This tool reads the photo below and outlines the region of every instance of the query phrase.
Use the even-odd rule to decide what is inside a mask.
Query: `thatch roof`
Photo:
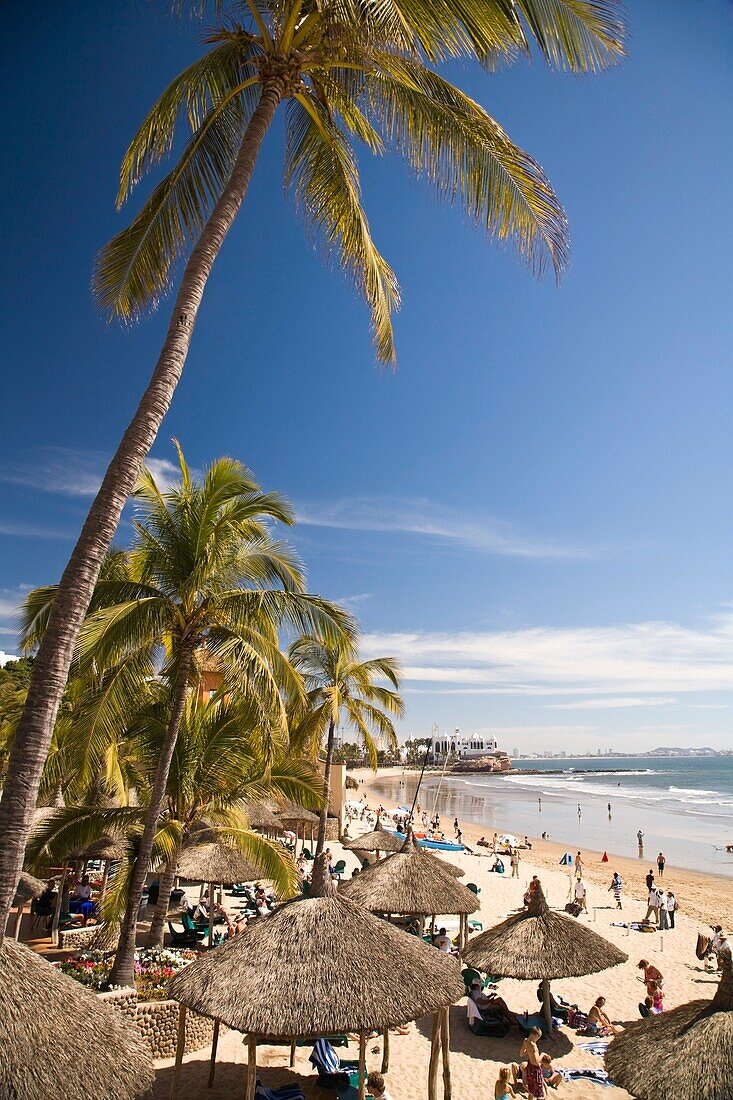
[[[283,829],[282,821],[263,803],[259,802],[248,802],[245,807],[245,811],[251,827],[254,829],[267,830],[271,832],[277,832],[281,833]]]
[[[0,1096],[22,1100],[42,1100],[62,1096],[66,1100],[88,1100],[90,1094],[112,1100],[126,1100],[145,1095],[154,1080],[151,1055],[137,1029],[110,1005],[24,946],[6,939],[0,949],[0,1036]]]
[[[272,1038],[327,1035],[342,1031],[381,1029],[411,1020],[459,1000],[464,991],[458,962],[382,921],[336,892],[328,875],[321,875],[323,885],[308,896],[287,903],[266,919],[248,926],[242,934],[181,970],[168,984],[171,995],[196,1011],[219,1020],[240,1031]]]
[[[513,915],[472,940],[463,954],[464,965],[498,976],[527,980],[566,978],[596,973],[626,961],[628,956],[602,937],[570,916],[552,911],[548,906],[541,887],[537,887],[527,910]]]
[[[354,850],[368,852],[374,852],[378,851],[394,853],[401,851],[404,841],[396,835],[383,828],[378,818],[374,830],[353,839],[343,842],[343,847],[348,850]]]
[[[120,860],[124,859],[127,852],[127,845],[124,839],[118,836],[107,834],[90,844],[84,851],[84,858],[88,860]]]
[[[22,872],[16,889],[16,893],[12,905],[17,906],[25,903],[32,898],[39,898],[46,888],[46,882],[34,877],[26,872]]]
[[[178,863],[177,874],[182,878],[194,881],[212,883],[229,883],[253,881],[261,877],[261,871],[239,851],[223,843],[206,843],[193,846],[183,850]]]
[[[661,1080],[663,1094],[679,1100],[729,1100],[733,1092],[733,966],[730,953],[721,954],[724,972],[713,1000],[695,1000],[682,1006],[631,1024],[610,1045],[604,1062],[614,1082],[640,1100],[657,1100]]]
[[[463,915],[475,912],[481,906],[476,895],[457,881],[453,875],[443,869],[440,860],[428,857],[415,843],[412,837],[408,837],[400,851],[371,866],[342,886],[341,892],[347,897],[373,912],[416,915],[449,914]]]
[[[436,862],[440,868],[456,878],[464,877],[466,873],[464,869],[457,865],[447,860],[442,859],[426,849],[422,849],[423,853],[430,859]]]
[[[351,790],[359,790],[359,785],[357,781],[354,777],[347,774],[345,778],[345,788]]]
[[[284,805],[275,809],[275,813],[283,823],[310,824],[316,825],[319,821],[318,815],[292,802],[286,802]]]

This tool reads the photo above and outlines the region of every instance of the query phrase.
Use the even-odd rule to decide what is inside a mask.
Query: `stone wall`
[[[112,1004],[119,1011],[134,1022],[149,1045],[154,1060],[175,1057],[177,1039],[179,1004],[175,1000],[139,1003],[136,989],[126,988],[98,995]],[[191,1053],[211,1044],[214,1024],[212,1020],[189,1011],[186,1020],[186,1036],[185,1053]]]
[[[59,947],[62,951],[71,949],[84,951],[90,949],[95,933],[99,932],[99,927],[95,925],[89,925],[89,926],[59,931]]]

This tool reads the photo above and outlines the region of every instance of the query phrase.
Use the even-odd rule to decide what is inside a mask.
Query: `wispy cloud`
[[[49,493],[81,498],[94,496],[98,490],[110,457],[102,452],[58,447],[49,447],[33,453],[25,462],[12,465],[3,473],[2,479],[10,483]],[[181,476],[177,465],[166,459],[149,456],[146,463],[161,489],[166,489]]]
[[[401,660],[409,690],[462,694],[478,693],[523,696],[593,695],[599,700],[590,707],[614,706],[611,695],[621,700],[614,705],[661,705],[682,693],[733,692],[733,663],[730,658],[733,635],[733,612],[711,616],[703,626],[697,628],[671,622],[639,622],[608,627],[540,628],[509,631],[440,633],[419,632],[365,635],[362,646],[368,654],[392,654]],[[584,702],[573,709],[590,709]]]
[[[603,696],[576,700],[570,702],[546,704],[548,709],[567,710],[581,710],[629,708],[666,706],[676,704],[676,698],[669,696],[644,696],[634,697],[616,696],[606,697]]]
[[[63,540],[72,537],[63,532],[31,524],[0,520],[0,536],[17,537],[28,539]]]
[[[423,498],[375,497],[364,496],[327,502],[303,502],[295,509],[301,525],[356,531],[417,535],[447,545],[454,544],[479,552],[503,556],[544,559],[578,559],[592,556],[587,550],[522,533],[507,522],[493,517],[483,517],[447,507]]]

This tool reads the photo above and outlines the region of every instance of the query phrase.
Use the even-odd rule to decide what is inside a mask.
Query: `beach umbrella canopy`
[[[439,868],[456,878],[464,877],[466,873],[464,869],[457,865],[447,860],[445,860],[426,850],[422,849],[423,854],[430,860],[437,864]]]
[[[316,825],[320,822],[318,815],[292,802],[287,802],[281,807],[276,809],[275,813],[279,818],[281,822],[290,823],[294,823],[298,825]]]
[[[192,1010],[221,1021],[239,1031],[273,1039],[328,1035],[340,1032],[382,1030],[422,1016],[459,999],[464,991],[458,962],[375,917],[336,891],[329,875],[310,895],[286,903],[265,920],[253,923],[239,935],[180,971],[169,981],[169,994]]]
[[[92,843],[83,851],[83,857],[88,860],[105,860],[112,861],[124,859],[127,852],[126,842],[120,837],[107,834]]]
[[[220,842],[211,843],[198,844],[183,850],[179,859],[177,874],[182,878],[194,881],[210,883],[232,883],[258,880],[262,872],[238,850]]]
[[[376,852],[380,851],[390,853],[398,852],[402,849],[404,840],[395,834],[383,828],[378,818],[374,830],[359,837],[343,842],[343,847],[348,850],[355,850],[367,852]]]
[[[270,832],[283,833],[283,826],[281,821],[264,803],[258,802],[248,802],[245,807],[245,811],[251,827],[257,830],[265,830]]]
[[[13,904],[15,906],[24,905],[29,900],[33,898],[39,898],[46,888],[46,882],[34,877],[26,872],[22,872],[17,886]]]
[[[730,1100],[733,1090],[733,966],[730,952],[721,953],[722,976],[713,1000],[695,1000],[679,1007],[631,1024],[609,1046],[605,1060],[606,1067],[614,1082],[639,1100],[658,1100],[661,1067],[664,1094],[678,1100]]]
[[[440,860],[421,851],[410,836],[405,840],[400,851],[364,870],[362,874],[344,884],[341,889],[342,894],[373,912],[427,916],[437,914],[467,915],[478,910],[480,904],[475,894],[457,881],[454,875],[444,869]]]
[[[464,965],[501,977],[511,977],[522,980],[543,980],[545,1011],[549,1021],[549,980],[581,976],[597,973],[626,961],[628,956],[607,940],[569,916],[550,910],[539,884],[534,891],[527,910],[514,914],[501,923],[482,933],[471,942],[463,954]]]
[[[6,939],[0,947],[0,1036],[0,1096],[25,1100],[42,1100],[63,1096],[64,1100],[89,1100],[90,1094],[112,1100],[131,1100],[145,1095],[153,1084],[153,1067],[150,1052],[136,1027],[125,1020],[121,1013],[24,946]]]
[[[497,839],[497,843],[504,846],[518,847],[520,842],[517,837],[512,834],[500,834]]]

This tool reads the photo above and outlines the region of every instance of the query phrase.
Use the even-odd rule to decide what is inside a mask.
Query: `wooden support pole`
[[[367,1035],[366,1031],[362,1030],[359,1033],[359,1070],[358,1093],[358,1100],[365,1100],[366,1094],[366,1045]]]
[[[209,949],[213,948],[213,935],[214,913],[214,883],[210,882],[208,885],[208,902],[209,914],[208,925]]]
[[[59,884],[52,923],[51,932],[52,945],[58,946],[59,940],[59,925],[65,885],[68,870],[65,866],[62,871],[61,878]]]
[[[22,917],[25,907],[26,902],[22,901],[18,906],[16,911],[14,924],[13,937],[16,942],[18,941],[22,921]]]
[[[291,1069],[295,1066],[296,1054],[296,1040],[292,1039],[290,1045],[290,1058],[289,1063]]]
[[[545,1018],[550,1034],[552,1030],[552,1021],[551,1006],[550,987],[549,980],[543,978],[542,983],[543,1006]]]
[[[434,1017],[432,1034],[429,1066],[428,1073],[428,1100],[436,1100],[438,1064],[441,1042],[441,1030],[440,1009]]]
[[[101,908],[106,892],[108,881],[111,861],[108,859],[104,861],[103,876],[98,899],[98,906]]]
[[[442,1011],[441,1031],[442,1043],[443,1078],[444,1096],[444,1100],[451,1100],[452,1093],[451,1086],[450,1063],[450,1007],[446,1006]]]
[[[389,1028],[385,1028],[383,1032],[383,1055],[381,1069],[382,1074],[386,1074],[389,1070],[390,1050],[390,1035]]]
[[[250,1033],[247,1038],[248,1050],[247,1075],[247,1081],[246,1100],[255,1100],[256,1083],[257,1075],[257,1039],[256,1035]]]
[[[218,1041],[220,1024],[220,1020],[215,1020],[212,1039],[212,1046],[210,1058],[210,1066],[207,1087],[211,1088],[214,1082]]]
[[[179,1006],[178,1030],[175,1062],[170,1095],[170,1100],[177,1100],[178,1094],[181,1070],[182,1060],[185,1048],[186,1022],[186,1007],[182,1002]]]

